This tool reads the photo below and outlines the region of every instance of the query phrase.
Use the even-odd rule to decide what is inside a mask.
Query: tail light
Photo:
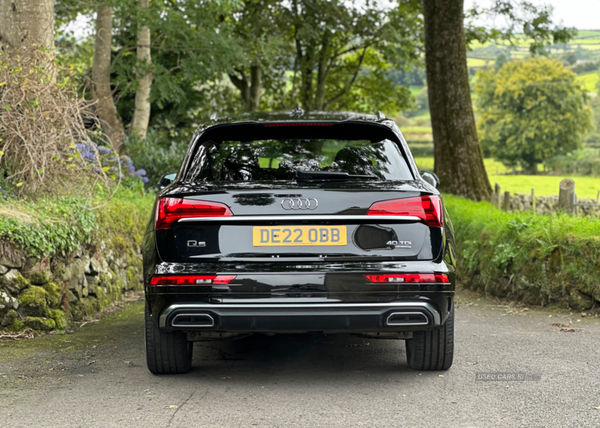
[[[420,218],[424,221],[431,227],[443,227],[442,201],[438,196],[425,196],[419,197],[390,200],[375,202],[369,209],[366,215],[379,216],[391,216],[412,216]]]
[[[227,206],[223,204],[214,202],[199,201],[190,199],[178,198],[162,198],[158,200],[156,216],[155,229],[168,229],[173,224],[184,218],[222,217],[229,217],[233,215]]]
[[[229,284],[237,276],[233,275],[204,275],[200,276],[196,275],[156,275],[151,278],[150,285],[156,286],[159,285],[202,285],[225,284]]]
[[[448,283],[450,282],[446,274],[372,274],[366,274],[365,276],[367,280],[373,283]]]

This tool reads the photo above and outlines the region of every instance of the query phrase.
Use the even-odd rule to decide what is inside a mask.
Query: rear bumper
[[[162,311],[158,319],[159,327],[166,330],[235,332],[299,332],[308,331],[331,332],[385,332],[421,330],[440,326],[445,318],[431,301],[416,299],[390,302],[356,303],[304,303],[300,304],[286,303],[279,304],[275,303],[260,304],[254,303],[214,304],[201,302],[197,303],[192,302],[172,304]]]

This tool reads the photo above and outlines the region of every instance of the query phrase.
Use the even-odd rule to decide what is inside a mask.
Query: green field
[[[594,72],[582,75],[577,77],[577,81],[580,82],[586,91],[595,93],[597,90],[597,84],[600,79],[600,76],[598,72]]]
[[[503,164],[492,159],[484,159],[484,163],[488,174],[494,174],[494,175],[507,173],[509,171]],[[417,165],[420,170],[433,171],[433,166],[434,162],[432,157],[416,157],[415,161]]]
[[[503,175],[511,171],[500,163],[492,159],[485,159],[484,161],[491,185],[494,186],[497,182],[501,187],[501,191],[508,191],[512,193],[518,193],[529,194],[533,188],[538,196],[558,195],[560,181],[565,178],[571,178],[575,180],[575,192],[579,198],[596,198],[600,188],[600,177],[572,177],[556,176],[534,175]],[[426,171],[433,171],[433,158],[429,157],[417,157],[415,160],[419,169]]]
[[[468,67],[481,67],[487,65],[490,60],[488,59],[473,58],[469,58],[468,57],[467,62]]]
[[[404,126],[400,128],[403,133],[415,133],[430,134],[432,133],[432,129],[431,127],[423,126]]]
[[[559,191],[559,184],[562,179],[567,178],[572,178],[575,182],[575,192],[579,198],[596,198],[600,189],[600,177],[572,177],[550,176],[504,175],[490,175],[489,178],[493,187],[496,182],[500,185],[503,191],[508,191],[512,193],[522,193],[529,194],[534,188],[536,195],[543,196],[557,195]]]

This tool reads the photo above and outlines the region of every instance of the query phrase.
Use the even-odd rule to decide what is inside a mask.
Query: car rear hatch
[[[180,179],[162,193],[156,205],[156,237],[160,258],[167,262],[251,261],[335,261],[434,260],[441,255],[443,218],[440,198],[419,180],[415,180],[409,153],[405,153],[398,137],[389,127],[373,124],[340,123],[319,125],[314,123],[283,127],[278,124],[249,124],[219,128],[200,137],[188,154],[188,160]]]

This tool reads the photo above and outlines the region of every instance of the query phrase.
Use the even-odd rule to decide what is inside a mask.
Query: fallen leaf
[[[222,380],[231,379],[231,377],[226,376],[228,377],[223,377],[221,378]]]
[[[600,406],[596,407],[594,407],[594,409],[599,410],[600,410]]]
[[[444,375],[437,375],[440,377],[444,377]]]
[[[576,328],[561,328],[560,331],[567,332],[578,332],[582,331],[582,329]]]
[[[454,402],[450,402],[453,404],[457,404],[457,402],[453,401]]]
[[[179,407],[176,405],[167,405],[169,406],[164,406],[163,409],[176,409]]]
[[[552,326],[559,327],[569,327],[570,325],[570,324],[554,323],[553,322]]]

